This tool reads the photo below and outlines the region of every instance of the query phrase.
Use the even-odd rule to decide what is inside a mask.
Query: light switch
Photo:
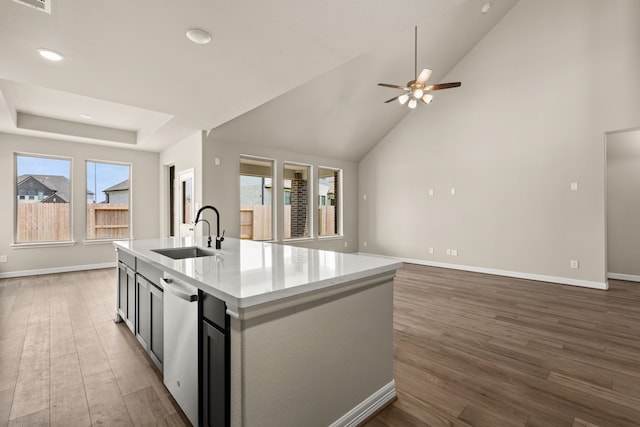
[[[434,190],[433,189],[429,189],[428,191],[428,195],[431,196],[435,195],[434,194]]]
[[[571,269],[578,269],[579,267],[579,261],[577,260],[572,260],[571,259],[570,264]]]
[[[451,195],[455,195],[456,194],[456,190],[455,188],[451,188],[450,191]]]
[[[220,159],[219,157],[215,157],[214,162],[216,166],[219,166],[220,164]]]
[[[457,249],[452,249],[451,251],[451,255],[454,256],[458,256],[458,252]]]
[[[430,253],[428,254],[432,254],[434,253],[434,249],[433,247],[429,247],[428,252]]]
[[[363,200],[367,200],[367,196],[365,193],[363,196]]]
[[[447,255],[451,255],[451,249],[446,249],[446,253]]]
[[[367,241],[364,241],[363,243],[363,247],[367,247],[368,244]]]
[[[576,182],[572,182],[571,181],[570,188],[573,191],[577,191],[578,189],[578,183]]]

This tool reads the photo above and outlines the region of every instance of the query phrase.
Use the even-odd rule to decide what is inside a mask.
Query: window
[[[261,240],[273,240],[273,235],[273,160],[250,157],[240,157],[240,235],[242,239]]]
[[[318,236],[333,236],[341,234],[341,180],[342,170],[320,167],[318,170]]]
[[[284,204],[284,239],[307,238],[311,236],[310,227],[310,218],[311,214],[310,203],[310,190],[309,183],[311,172],[310,166],[290,163],[284,163],[283,176],[284,192],[283,196]]]
[[[92,161],[86,161],[86,203],[87,207],[86,214],[86,240],[105,239],[122,239],[131,237],[130,216],[130,200],[131,196],[130,185],[130,165]]]
[[[29,155],[15,154],[16,174],[16,187],[15,243],[51,242],[70,241],[71,237],[71,159]]]

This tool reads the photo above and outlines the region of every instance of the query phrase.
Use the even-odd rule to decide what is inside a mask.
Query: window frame
[[[30,248],[60,246],[71,246],[75,245],[74,236],[74,217],[73,176],[74,162],[72,157],[48,154],[34,153],[15,151],[13,154],[13,188],[12,192],[13,214],[13,220],[12,225],[13,227],[12,248]],[[35,191],[32,198],[28,191],[22,197],[19,193],[18,186],[18,157],[26,157],[64,161],[68,161],[68,178],[69,184],[68,193],[69,215],[68,222],[69,234],[68,239],[62,240],[43,240],[18,242],[18,200],[32,200],[35,195]]]
[[[316,197],[319,209],[320,190],[319,183],[321,170],[330,170],[338,173],[338,186],[337,193],[338,191],[337,204],[338,211],[337,218],[337,229],[335,234],[321,235],[318,224],[316,223],[318,230],[317,234],[319,239],[327,239],[344,238],[344,230],[343,226],[344,222],[344,213],[343,202],[344,186],[343,181],[344,173],[343,169],[334,167],[324,166],[318,166],[318,170],[316,182],[317,184],[317,192]]]
[[[244,154],[240,154],[238,164],[239,168],[238,179],[238,186],[239,192],[238,209],[242,209],[241,192],[241,176],[257,176],[244,174],[240,170],[243,159],[250,161],[265,162],[271,165],[271,239],[262,240],[248,239],[249,240],[259,242],[273,242],[277,241],[277,234],[278,230],[277,225],[277,207],[279,198],[277,193],[277,163],[276,159],[265,157]],[[241,225],[239,221],[239,235],[241,235]]]
[[[280,180],[281,190],[283,200],[282,203],[283,214],[282,219],[282,226],[283,230],[282,239],[283,242],[289,242],[309,240],[315,240],[315,234],[314,232],[316,228],[315,223],[314,207],[315,205],[314,199],[316,195],[314,180],[313,165],[305,163],[290,161],[282,161],[282,176]],[[285,204],[284,196],[285,190],[284,183],[287,178],[285,171],[287,170],[287,166],[306,167],[308,172],[307,183],[307,190],[308,194],[307,207],[307,220],[308,236],[284,238],[285,228],[284,220]]]
[[[124,162],[108,160],[94,159],[84,159],[84,185],[83,189],[84,199],[84,244],[93,244],[108,243],[120,240],[134,240],[133,219],[133,164],[130,162]],[[88,216],[89,204],[86,192],[88,189],[88,168],[90,163],[128,167],[128,179],[129,183],[128,196],[128,227],[129,233],[128,237],[89,238],[88,233]],[[94,195],[97,202],[97,195]]]

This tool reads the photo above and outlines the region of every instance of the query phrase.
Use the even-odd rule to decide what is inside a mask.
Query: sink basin
[[[195,246],[190,247],[172,248],[156,249],[151,251],[155,252],[161,255],[169,257],[173,259],[182,259],[202,257],[213,256],[220,255],[216,251]]]

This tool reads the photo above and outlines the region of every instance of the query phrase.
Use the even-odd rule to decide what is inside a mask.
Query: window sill
[[[11,246],[12,249],[24,249],[37,248],[60,247],[68,247],[73,246],[77,243],[74,241],[58,241],[56,242],[43,242],[21,243],[13,243]]]
[[[307,242],[313,241],[316,239],[312,237],[305,237],[303,238],[291,238],[283,239],[282,242],[285,243]]]
[[[318,240],[340,240],[344,239],[344,236],[342,235],[328,235],[326,236],[318,236]]]
[[[130,241],[134,238],[130,237],[128,238],[123,238],[103,239],[99,239],[83,240],[82,244],[87,245],[94,245],[107,244],[111,244],[116,241]]]

